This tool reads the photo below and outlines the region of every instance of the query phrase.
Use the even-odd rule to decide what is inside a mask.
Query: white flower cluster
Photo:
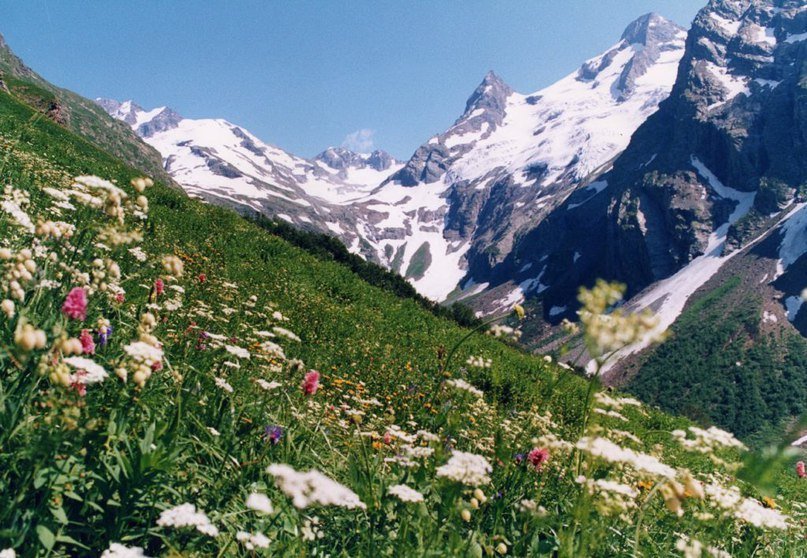
[[[694,426],[687,429],[694,435],[694,439],[689,439],[686,432],[682,430],[675,430],[670,433],[685,449],[702,453],[713,453],[716,449],[723,448],[733,448],[746,449],[746,446],[738,440],[730,433],[713,426],[705,430]]]
[[[471,486],[479,486],[489,484],[491,480],[488,474],[492,472],[492,467],[485,457],[475,454],[458,451],[454,451],[446,464],[437,468],[436,473],[437,477],[442,477]]]
[[[473,385],[462,379],[450,379],[445,382],[449,385],[456,388],[467,392],[475,396],[480,398],[484,396],[484,392],[473,386]]]
[[[263,533],[250,533],[243,531],[238,531],[236,535],[236,539],[243,544],[246,549],[251,551],[260,548],[264,549],[269,547],[270,540]]]
[[[472,356],[467,359],[466,363],[470,366],[478,368],[487,369],[491,368],[492,364],[492,359],[481,356]]]
[[[0,553],[0,558],[16,558],[16,554],[15,550],[11,548],[6,548],[8,549],[1,550]]]
[[[89,384],[101,382],[108,377],[108,373],[103,367],[92,360],[84,357],[72,356],[73,357],[64,358],[64,362],[78,371],[83,371],[85,374],[75,374],[71,379],[76,382],[84,384]]]
[[[233,387],[223,378],[219,377],[215,377],[214,382],[216,386],[224,391],[229,393],[233,393],[234,391]]]
[[[251,493],[247,498],[245,504],[247,508],[261,513],[268,514],[273,513],[273,507],[268,497],[261,493]]]
[[[736,518],[761,528],[788,529],[788,517],[777,510],[765,507],[756,500],[743,497],[737,487],[733,486],[728,488],[716,483],[711,483],[704,486],[704,492],[715,505],[732,513]]]
[[[676,549],[683,553],[684,558],[701,558],[704,556],[709,556],[713,558],[731,558],[731,555],[727,552],[715,547],[707,546],[695,539],[682,535],[676,543]]]
[[[279,489],[291,499],[295,507],[302,509],[311,505],[338,506],[353,509],[358,508],[366,510],[366,506],[352,490],[315,470],[300,472],[285,464],[271,464],[266,471],[273,476]]]
[[[576,447],[581,450],[612,463],[620,463],[629,465],[638,471],[657,476],[673,479],[677,474],[674,469],[652,456],[634,451],[628,448],[624,448],[606,439],[600,437],[596,438],[584,437],[577,442]]]
[[[229,353],[239,358],[248,359],[250,358],[250,354],[248,350],[237,346],[231,345],[225,345],[225,350]]]
[[[424,502],[424,498],[422,494],[416,490],[403,484],[399,484],[388,487],[388,494],[394,496],[403,502],[410,503]]]
[[[108,549],[101,554],[101,558],[148,558],[144,553],[143,547],[127,547],[119,543],[112,543]],[[0,554],[0,558],[4,558],[1,552]]]
[[[163,527],[172,527],[176,528],[185,527],[195,527],[199,532],[212,537],[218,536],[219,530],[215,525],[211,523],[207,515],[201,510],[197,511],[195,505],[189,503],[185,503],[170,509],[163,511],[157,521],[157,525]]]

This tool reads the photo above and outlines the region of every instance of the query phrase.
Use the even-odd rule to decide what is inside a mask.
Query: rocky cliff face
[[[679,277],[678,292],[691,292],[706,281],[729,255],[775,224],[771,215],[795,206],[797,190],[806,182],[805,87],[807,10],[801,2],[715,0],[699,13],[688,36],[672,93],[637,131],[610,171],[599,176],[586,190],[578,190],[533,230],[523,235],[505,260],[479,279],[512,286],[533,280],[536,268],[540,272],[546,319],[556,320],[573,315],[575,287],[601,276],[626,282],[631,296],[660,281]],[[687,296],[666,308],[672,320],[686,301]],[[645,302],[663,308],[669,294]]]

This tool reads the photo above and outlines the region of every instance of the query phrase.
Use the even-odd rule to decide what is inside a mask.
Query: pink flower
[[[199,283],[205,283],[207,279],[207,277],[205,273],[201,273],[198,275],[198,279]]]
[[[155,291],[158,296],[163,294],[165,289],[165,287],[164,283],[162,279],[158,278],[155,282],[154,285]]]
[[[87,295],[85,289],[78,287],[74,287],[68,294],[62,306],[62,313],[67,317],[74,320],[79,320],[83,321],[86,317],[87,303]]]
[[[807,477],[807,472],[805,468],[805,462],[801,461],[799,461],[796,465],[796,472],[799,478],[803,478]]]
[[[304,380],[302,384],[302,390],[305,395],[314,395],[318,389],[319,386],[320,374],[317,370],[312,370],[305,374]]]
[[[535,447],[528,453],[527,458],[528,462],[538,471],[541,470],[543,465],[548,461],[549,457],[549,453],[548,449]]]
[[[125,295],[122,293],[117,293],[114,298],[115,302],[119,304],[122,304],[125,300]]]
[[[82,352],[85,354],[93,354],[95,350],[95,344],[92,336],[88,329],[83,329],[79,337],[82,347]]]

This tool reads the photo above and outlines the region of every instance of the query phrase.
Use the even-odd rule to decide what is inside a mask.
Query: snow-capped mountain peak
[[[626,147],[633,132],[670,92],[684,48],[685,31],[652,13],[632,23],[614,46],[562,80],[533,94],[518,94],[494,72],[488,72],[467,100],[462,114],[449,129],[430,138],[404,165],[380,150],[366,155],[336,146],[308,160],[267,144],[227,121],[183,119],[169,108],[144,111],[132,103],[99,102],[113,115],[130,123],[144,139],[163,153],[167,170],[191,193],[213,201],[257,211],[338,235],[352,250],[404,274],[425,296],[443,301],[464,280],[506,256],[519,229],[535,226],[580,186],[584,187]]]

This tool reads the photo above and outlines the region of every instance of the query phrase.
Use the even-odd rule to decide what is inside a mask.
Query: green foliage
[[[771,341],[759,334],[758,330],[762,309],[759,300],[742,292],[740,278],[733,277],[691,305],[672,328],[672,337],[655,350],[629,385],[629,390],[642,399],[674,413],[689,416],[701,422],[716,424],[758,444],[769,438],[781,438],[783,423],[807,411],[807,351],[802,340],[795,334],[787,334],[782,341]]]

